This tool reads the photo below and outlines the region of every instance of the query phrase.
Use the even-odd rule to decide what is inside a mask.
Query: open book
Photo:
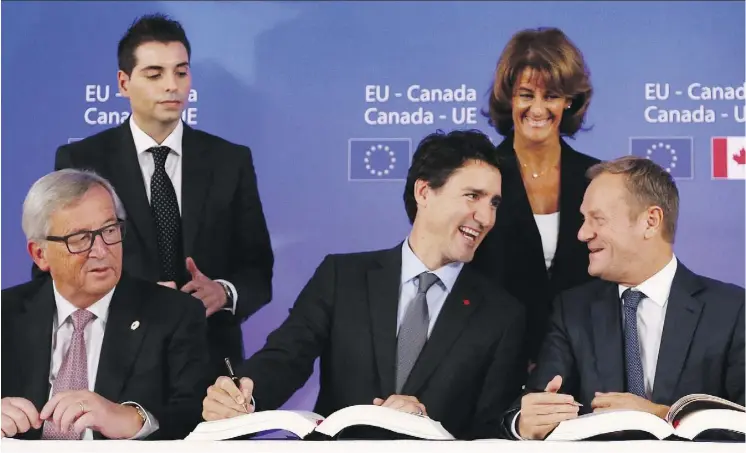
[[[440,423],[429,418],[375,405],[357,405],[338,410],[326,418],[312,412],[283,410],[263,411],[242,415],[227,419],[202,422],[184,439],[189,440],[226,440],[273,430],[283,430],[289,432],[302,439],[313,433],[321,434],[325,438],[334,438],[345,428],[356,426],[370,426],[394,432],[403,435],[421,439],[436,440],[454,440],[453,436],[443,428]]]
[[[611,437],[624,437],[635,432],[643,437],[652,437],[662,439],[696,440],[704,435],[708,440],[743,440],[746,432],[746,407],[720,398],[703,394],[693,394],[681,398],[671,406],[665,420],[649,413],[631,410],[621,410],[587,414],[574,419],[561,422],[558,427],[545,439],[549,441],[570,440]]]

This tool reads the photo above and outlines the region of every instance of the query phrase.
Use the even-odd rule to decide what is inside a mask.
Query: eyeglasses
[[[82,253],[88,251],[93,247],[96,237],[100,235],[105,244],[112,245],[122,242],[125,232],[125,222],[117,218],[117,222],[92,231],[82,231],[64,236],[47,236],[46,240],[57,242],[64,242],[69,252],[73,254]]]

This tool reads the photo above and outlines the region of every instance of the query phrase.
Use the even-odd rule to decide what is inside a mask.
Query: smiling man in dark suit
[[[650,160],[630,156],[590,167],[588,174],[591,180],[580,209],[585,219],[577,237],[588,245],[590,256],[589,273],[601,279],[565,291],[556,299],[550,329],[541,351],[537,365],[527,384],[528,393],[504,415],[504,428],[512,438],[544,439],[561,421],[574,418],[580,413],[619,409],[631,409],[648,412],[663,418],[675,401],[688,394],[706,393],[744,405],[744,288],[697,275],[684,266],[673,253],[679,202],[678,191],[671,175]]]
[[[110,182],[92,173],[69,169],[52,173],[38,180],[30,190],[23,205],[22,223],[31,257],[41,270],[50,273],[50,279],[38,279],[2,291],[2,436],[29,439],[181,439],[200,422],[201,387],[207,384],[205,369],[208,362],[205,320],[201,304],[190,296],[122,273],[122,242],[125,238],[125,212]]]
[[[298,298],[287,320],[269,336],[265,347],[235,369],[241,379],[241,393],[227,377],[221,377],[209,388],[203,406],[203,417],[208,420],[227,418],[244,412],[240,403],[254,398],[257,410],[275,409],[283,404],[311,375],[315,360],[320,357],[320,391],[314,411],[325,416],[350,405],[375,404],[432,417],[458,438],[468,439],[497,436],[502,411],[519,395],[525,372],[523,352],[524,310],[519,303],[472,268],[469,264],[479,244],[494,224],[501,195],[501,177],[493,146],[487,136],[475,131],[455,131],[448,134],[436,133],[424,138],[415,152],[405,188],[404,203],[413,228],[404,242],[389,250],[326,256]],[[370,437],[370,431],[355,433],[355,437]]]
[[[55,168],[92,169],[109,180],[117,190],[129,215],[129,237],[124,246],[124,269],[131,274],[189,293],[203,302],[206,311],[213,375],[218,376],[224,369],[224,357],[239,361],[243,359],[242,322],[271,300],[272,287],[273,254],[261,203],[250,149],[191,128],[180,120],[191,87],[190,44],[180,24],[161,15],[142,17],[130,27],[118,46],[118,82],[120,94],[130,100],[132,115],[125,124],[57,149]]]

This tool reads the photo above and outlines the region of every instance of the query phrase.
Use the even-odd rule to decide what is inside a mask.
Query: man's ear
[[[130,76],[120,69],[117,73],[118,89],[122,97],[129,98],[128,87],[130,79]]]
[[[45,246],[41,244],[34,241],[28,241],[27,246],[27,250],[35,264],[38,266],[41,271],[48,272],[49,270],[49,264],[46,258],[46,251]]]
[[[646,226],[644,234],[645,238],[649,239],[657,235],[662,234],[664,227],[664,218],[662,209],[658,206],[652,206],[644,212]]]
[[[421,179],[415,180],[414,189],[414,197],[417,204],[418,208],[426,206],[429,198],[432,192],[432,189],[427,181]]]

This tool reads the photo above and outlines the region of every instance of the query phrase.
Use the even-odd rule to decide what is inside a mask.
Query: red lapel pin
[[[463,305],[467,306],[470,305],[470,301],[468,299],[464,299],[463,301]]]

